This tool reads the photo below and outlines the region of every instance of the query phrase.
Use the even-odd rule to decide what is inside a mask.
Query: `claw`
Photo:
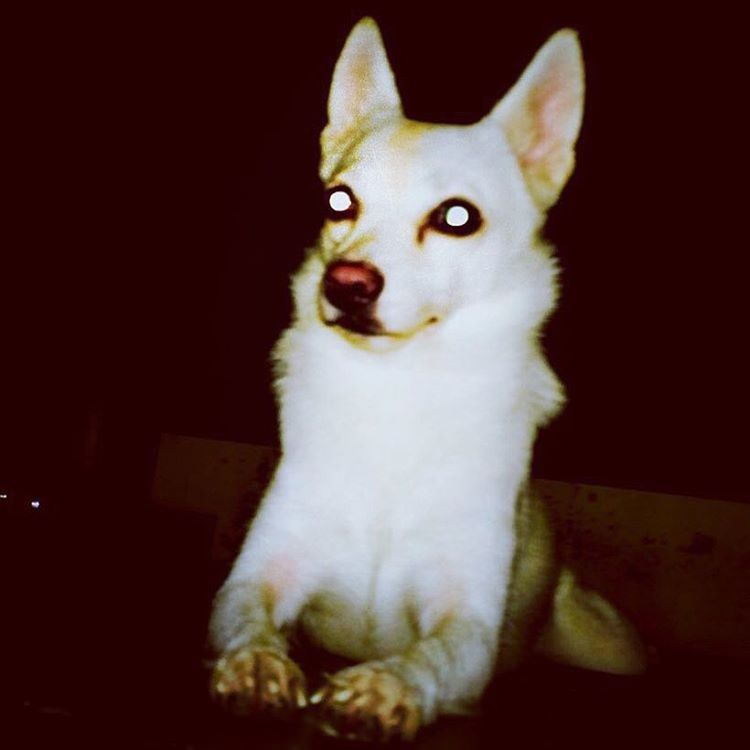
[[[228,686],[224,682],[220,681],[215,684],[214,689],[218,694],[222,695],[226,694],[228,690]]]
[[[334,727],[330,723],[324,722],[318,725],[320,729],[323,733],[327,735],[335,738],[339,737],[338,733]]]
[[[347,701],[354,695],[354,691],[350,688],[344,688],[333,695],[333,700],[338,703],[342,703]]]
[[[409,687],[396,676],[377,665],[368,665],[349,669],[328,678],[326,682],[310,699],[310,704],[316,708],[318,726],[324,734],[344,738],[385,742],[391,739],[412,739],[416,734],[420,724],[419,705]]]
[[[303,708],[306,704],[306,694],[304,684],[304,676],[296,665],[285,654],[262,648],[245,647],[222,657],[216,662],[212,682],[212,695],[232,711],[243,714],[253,711],[265,711],[274,716],[285,716],[290,709]]]

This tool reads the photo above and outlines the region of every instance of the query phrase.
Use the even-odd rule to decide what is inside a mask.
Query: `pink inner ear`
[[[528,165],[545,160],[564,143],[569,124],[568,120],[575,104],[569,88],[560,77],[554,76],[543,83],[531,94],[530,113],[533,124],[533,137],[521,159],[523,164]]]

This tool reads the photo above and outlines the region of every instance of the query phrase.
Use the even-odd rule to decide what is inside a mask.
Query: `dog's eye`
[[[482,217],[477,207],[465,200],[458,198],[452,198],[443,202],[432,211],[428,219],[428,226],[444,234],[459,236],[465,236],[475,233],[480,227],[482,223]]]
[[[325,212],[326,218],[332,221],[338,221],[356,218],[358,211],[358,203],[351,190],[346,185],[339,185],[328,188],[325,192]]]

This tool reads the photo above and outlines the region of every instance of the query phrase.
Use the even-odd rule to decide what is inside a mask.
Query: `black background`
[[[747,389],[746,334],[746,31],[741,19],[721,5],[609,3],[596,10],[577,3],[351,3],[234,6],[27,5],[4,18],[2,111],[5,128],[8,232],[0,268],[0,483],[22,486],[11,504],[0,505],[0,635],[3,648],[0,714],[9,709],[24,747],[60,746],[64,736],[97,735],[92,747],[211,747],[282,746],[277,732],[210,721],[200,655],[211,596],[227,571],[210,563],[211,519],[147,506],[159,432],[167,431],[265,443],[276,441],[275,411],[270,389],[268,351],[289,317],[288,277],[320,225],[317,146],[333,64],[352,25],[367,12],[379,21],[409,116],[432,121],[469,122],[485,114],[512,83],[547,36],[566,24],[579,30],[587,68],[587,101],[577,169],[547,224],[564,268],[561,305],[547,328],[546,348],[570,395],[567,411],[539,436],[534,466],[538,476],[746,501]],[[487,722],[438,726],[425,747],[484,746],[496,734],[549,747],[628,746],[644,741],[702,747],[737,718],[744,672],[677,659],[644,683],[612,682],[602,675],[521,676],[487,712]],[[99,440],[93,472],[81,474],[82,446],[91,414],[99,414]],[[41,514],[29,509],[31,493],[43,499]]]
[[[317,142],[334,62],[351,26],[365,13],[378,19],[409,117],[434,121],[469,122],[485,114],[516,78],[548,35],[564,25],[579,30],[587,68],[587,103],[576,171],[547,224],[564,268],[562,300],[544,338],[552,365],[567,386],[570,405],[538,439],[535,470],[539,476],[744,501],[747,410],[746,321],[746,47],[739,18],[718,5],[615,3],[596,10],[577,4],[354,2],[233,8],[72,6],[33,9],[9,22],[6,116],[12,126],[9,214],[15,234],[3,252],[13,267],[2,285],[6,328],[3,399],[3,472],[52,483],[74,466],[90,410],[102,413],[108,459],[124,486],[146,483],[156,434],[168,431],[266,443],[276,440],[275,410],[269,386],[268,350],[289,317],[288,277],[318,229]]]

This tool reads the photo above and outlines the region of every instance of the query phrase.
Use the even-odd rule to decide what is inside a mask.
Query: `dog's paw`
[[[328,677],[326,683],[310,699],[319,728],[328,735],[349,739],[374,741],[409,740],[414,737],[421,723],[420,705],[416,692],[399,677],[382,665],[375,663],[367,663],[346,669]]]
[[[283,717],[306,706],[307,701],[304,675],[298,666],[285,654],[274,649],[248,646],[225,653],[215,664],[211,679],[211,694],[217,701],[234,713],[242,715],[259,712],[279,717]]]

